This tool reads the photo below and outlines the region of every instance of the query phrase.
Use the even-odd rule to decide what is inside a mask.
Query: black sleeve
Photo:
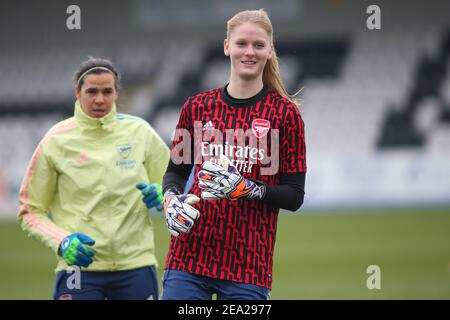
[[[192,169],[193,164],[181,164],[177,165],[170,159],[166,172],[163,178],[163,194],[169,189],[176,190],[177,194],[182,194]]]
[[[292,211],[295,211],[299,209],[303,203],[304,198],[305,178],[305,173],[285,173],[281,175],[280,180],[280,184],[271,186],[265,186],[266,190],[262,201],[271,205],[275,207]]]

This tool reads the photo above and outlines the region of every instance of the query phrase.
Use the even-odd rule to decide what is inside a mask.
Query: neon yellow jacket
[[[109,114],[99,119],[92,118],[85,114],[77,100],[74,116],[58,123],[51,128],[40,142],[32,157],[23,180],[19,196],[20,206],[18,217],[23,229],[32,237],[36,238],[57,252],[61,240],[71,233],[83,233],[97,241],[93,247],[96,253],[93,263],[88,267],[87,271],[109,271],[126,270],[156,264],[153,229],[152,222],[147,209],[141,199],[141,192],[135,187],[137,183],[161,183],[169,160],[169,151],[166,145],[148,123],[139,118],[121,114],[117,114],[115,105]],[[62,258],[57,254],[58,262],[56,271],[64,270],[67,266]]]

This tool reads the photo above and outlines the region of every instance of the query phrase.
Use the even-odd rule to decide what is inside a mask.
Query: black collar
[[[247,107],[254,104],[259,101],[260,101],[262,97],[266,94],[266,88],[264,87],[255,95],[249,98],[241,99],[234,98],[230,96],[227,90],[228,84],[222,88],[221,92],[221,96],[223,101],[230,106],[239,107]]]

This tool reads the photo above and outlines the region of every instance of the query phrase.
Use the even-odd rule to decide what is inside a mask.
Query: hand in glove
[[[198,172],[199,186],[203,190],[201,194],[201,198],[208,200],[226,199],[233,200],[249,198],[255,198],[260,199],[264,196],[265,188],[263,185],[259,186],[252,181],[241,176],[241,175],[235,166],[233,166],[228,158],[222,155],[219,161],[219,165],[210,161],[205,161],[202,165],[202,169]]]
[[[162,189],[161,185],[157,184],[145,184],[141,183],[136,185],[136,188],[140,190],[142,193],[143,197],[143,201],[146,205],[148,209],[155,208],[157,209],[155,210],[161,211],[162,209],[162,204],[163,200]]]
[[[200,215],[200,212],[192,206],[200,201],[198,197],[192,194],[185,194],[179,195],[169,189],[165,194],[164,199],[164,210],[166,218],[166,224],[169,231],[172,235],[176,237],[189,232]]]
[[[95,254],[95,252],[87,246],[93,246],[95,243],[95,241],[89,237],[81,233],[73,233],[62,240],[59,246],[58,250],[58,254],[63,257],[65,262],[69,265],[75,265],[84,267],[88,267],[93,261],[92,258]]]

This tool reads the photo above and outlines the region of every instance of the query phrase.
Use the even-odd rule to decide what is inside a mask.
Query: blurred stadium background
[[[50,299],[53,283],[55,258],[44,246],[26,237],[14,219],[18,209],[17,196],[23,174],[36,145],[52,124],[72,114],[74,102],[72,76],[79,63],[89,56],[108,57],[117,65],[123,76],[119,110],[146,118],[168,143],[182,104],[188,95],[226,84],[229,66],[222,49],[227,19],[240,10],[266,8],[275,27],[275,44],[279,54],[284,81],[291,92],[303,87],[301,108],[306,125],[308,168],[305,204],[298,214],[283,212],[280,216],[276,247],[272,299],[450,299],[450,19],[450,2],[445,0],[425,1],[302,0],[200,1],[157,0],[109,1],[4,1],[0,6],[0,299]],[[154,214],[160,276],[169,238],[162,217]],[[381,7],[381,30],[368,30],[366,8],[373,3]],[[81,30],[67,30],[67,6],[77,4],[81,10]],[[366,286],[368,265],[378,265],[381,270],[381,289],[369,290]]]

